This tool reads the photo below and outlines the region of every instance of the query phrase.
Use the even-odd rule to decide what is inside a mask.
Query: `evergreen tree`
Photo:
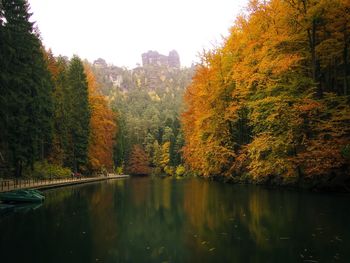
[[[144,140],[143,147],[144,145],[145,151],[148,155],[151,159],[151,157],[153,154],[153,143],[155,140],[154,136],[150,133],[148,133]]]
[[[88,161],[88,148],[90,128],[90,113],[88,97],[88,86],[83,64],[79,57],[74,56],[71,61],[68,69],[67,76],[68,87],[67,94],[67,101],[68,127],[70,138],[69,137],[70,148],[67,155],[67,163],[72,167],[75,172],[80,171],[85,168]]]
[[[69,107],[68,103],[69,93],[68,83],[67,79],[68,63],[63,57],[54,58],[52,53],[48,52],[48,59],[49,69],[53,77],[54,84],[53,101],[54,106],[53,127],[53,135],[51,151],[50,160],[58,165],[64,165],[67,158],[67,153],[70,147],[68,137],[69,130],[68,129],[68,114],[67,110]]]
[[[175,154],[174,161],[175,165],[178,165],[182,163],[182,159],[181,150],[184,145],[184,140],[182,132],[179,132],[176,138],[174,148],[174,156]]]
[[[34,30],[33,23],[29,22],[30,15],[28,2],[21,0],[10,0],[2,2],[1,11],[3,18],[1,21],[1,33],[5,40],[0,45],[2,58],[1,61],[6,64],[1,67],[2,72],[1,81],[2,112],[2,117],[1,115],[3,143],[7,156],[14,169],[16,177],[21,175],[23,166],[33,166],[35,160],[43,158],[46,154],[51,138],[51,125],[52,103],[51,99],[52,85],[49,73],[44,59],[42,46],[37,33]]]
[[[156,139],[153,144],[153,155],[152,162],[155,167],[161,167],[162,155],[162,151],[161,147]]]
[[[7,69],[6,65],[8,60],[6,56],[9,54],[9,49],[6,43],[8,40],[5,34],[4,21],[4,12],[2,3],[0,0],[0,125],[0,167],[4,160],[4,156],[3,158],[4,150],[4,144],[5,142],[3,141],[4,137],[5,129],[4,131],[5,125],[5,120],[6,102],[5,97],[6,99],[6,92],[5,85],[6,87],[5,79],[7,76]]]
[[[122,166],[124,165],[124,161],[126,158],[126,149],[125,151],[127,144],[126,140],[125,123],[125,119],[123,119],[119,113],[118,111],[117,114],[117,118],[118,128],[116,136],[116,142],[114,146],[113,156],[114,158],[114,162],[116,166]]]

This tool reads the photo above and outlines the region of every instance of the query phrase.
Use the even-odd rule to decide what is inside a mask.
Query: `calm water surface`
[[[41,207],[25,207],[0,216],[0,262],[172,262],[350,262],[350,195],[337,195],[303,193],[283,190],[268,190],[261,187],[228,185],[196,179],[171,180],[173,179],[131,178],[86,185],[62,188],[45,192],[47,199]]]

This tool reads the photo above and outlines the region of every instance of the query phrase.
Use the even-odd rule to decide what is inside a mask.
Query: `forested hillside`
[[[342,186],[349,183],[350,151],[350,102],[349,91],[350,77],[349,60],[350,26],[349,18],[350,4],[349,0],[281,0],[261,1],[255,0],[250,2],[247,12],[237,18],[230,31],[230,35],[221,46],[202,55],[202,63],[198,66],[192,83],[185,93],[186,110],[182,117],[185,139],[184,155],[186,162],[193,171],[204,176],[224,175],[228,180],[296,184],[307,182],[314,184]]]
[[[182,163],[180,151],[183,145],[183,138],[179,120],[180,112],[182,108],[182,99],[185,88],[187,87],[191,80],[193,68],[176,68],[163,65],[144,65],[131,70],[124,69],[113,66],[109,66],[101,59],[94,63],[94,71],[105,95],[108,96],[110,104],[117,114],[118,124],[118,137],[116,138],[115,155],[115,162],[118,167],[130,168],[129,160],[134,159],[139,155],[147,156],[147,158],[139,157],[148,163],[143,167],[155,168],[152,172],[161,173],[175,174],[176,168]],[[177,173],[184,173],[184,168],[180,167]],[[144,169],[144,173],[150,173],[151,169]]]

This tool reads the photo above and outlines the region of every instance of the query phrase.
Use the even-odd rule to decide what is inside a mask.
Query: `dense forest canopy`
[[[182,99],[184,91],[190,82],[193,72],[193,68],[183,68],[157,63],[146,64],[130,70],[107,65],[102,58],[94,62],[94,71],[97,78],[101,84],[101,88],[109,99],[110,105],[116,111],[119,126],[114,155],[116,166],[127,168],[129,160],[133,158],[132,148],[137,144],[138,153],[141,145],[148,157],[148,162],[149,166],[155,168],[152,172],[159,173],[165,172],[174,175],[176,167],[182,164],[180,151],[183,146],[183,137],[179,119],[182,106]]]
[[[343,179],[348,181],[350,158],[350,108],[349,85],[350,81],[349,60],[350,24],[349,20],[350,4],[349,0],[275,0],[267,1],[251,0],[246,14],[239,16],[230,31],[230,35],[222,46],[203,54],[202,63],[198,66],[192,83],[186,91],[185,98],[187,108],[182,117],[185,139],[184,155],[186,162],[194,172],[206,176],[224,175],[234,180],[246,179],[257,182],[264,182],[273,180],[286,183],[295,182],[303,178],[313,178],[326,175],[348,175]]]

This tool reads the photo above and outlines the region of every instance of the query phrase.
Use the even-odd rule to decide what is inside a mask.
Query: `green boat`
[[[2,193],[0,193],[0,200],[4,202],[42,202],[45,198],[40,192],[36,190],[29,189],[27,190],[18,190]]]
[[[0,203],[0,216],[3,215],[7,214],[8,213],[14,209],[15,207],[15,205],[11,204],[4,204]]]

